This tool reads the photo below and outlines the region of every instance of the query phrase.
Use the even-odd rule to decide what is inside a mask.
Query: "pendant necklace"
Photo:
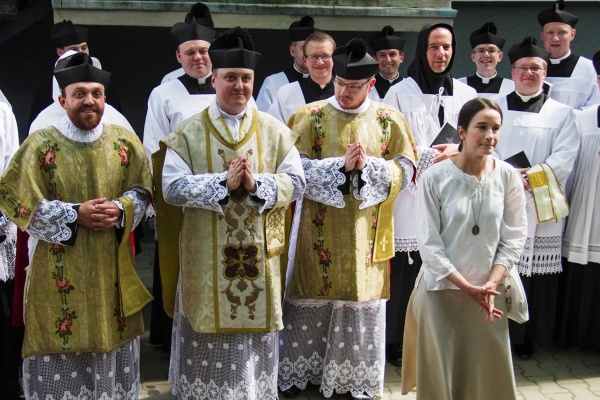
[[[482,207],[484,201],[483,196],[487,183],[487,174],[484,180],[483,186],[481,190],[482,194],[477,213],[475,213],[475,208],[471,200],[471,207],[473,214],[475,223],[471,231],[473,235],[478,235],[480,231],[478,224],[479,218],[481,213]],[[461,167],[461,171],[463,174],[463,181],[467,187],[471,186],[466,183],[466,177],[467,175]],[[479,192],[479,187],[478,190]]]

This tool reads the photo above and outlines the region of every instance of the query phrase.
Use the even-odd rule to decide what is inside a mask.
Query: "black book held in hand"
[[[451,125],[449,123],[445,123],[441,129],[437,136],[431,144],[431,146],[435,145],[444,144],[460,144],[461,142],[460,138],[459,138],[457,130]]]
[[[504,161],[508,163],[514,167],[519,169],[522,168],[531,168],[531,165],[524,151],[522,151],[518,153],[504,160]]]

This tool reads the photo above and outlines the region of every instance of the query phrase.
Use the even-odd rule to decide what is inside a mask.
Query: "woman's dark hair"
[[[499,105],[492,100],[485,98],[474,98],[465,103],[461,109],[459,113],[457,125],[461,128],[466,132],[470,123],[477,113],[485,109],[492,109],[498,112],[501,118],[501,123],[503,118],[503,114],[501,109]],[[462,149],[462,142],[459,146],[459,151],[463,150]]]

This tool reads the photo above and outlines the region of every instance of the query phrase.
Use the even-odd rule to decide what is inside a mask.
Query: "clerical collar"
[[[526,103],[527,102],[533,98],[534,98],[542,94],[542,90],[539,91],[533,95],[529,96],[525,96],[520,94],[515,90],[515,94],[524,102]]]
[[[560,64],[560,63],[571,55],[571,50],[569,50],[567,54],[562,57],[556,59],[550,58],[550,60],[549,60],[551,64]]]
[[[307,72],[305,73],[299,70],[298,69],[294,63],[292,66],[294,70],[298,73],[302,75],[303,78],[307,78],[309,75],[309,73]]]
[[[94,129],[88,130],[83,130],[75,126],[68,117],[65,115],[61,120],[53,126],[66,137],[74,141],[88,143],[93,142],[98,139],[101,135],[103,130],[103,125],[101,121]]]
[[[240,113],[236,115],[233,115],[226,112],[221,109],[217,104],[218,109],[221,114],[225,120],[242,120],[246,112],[246,111],[245,107],[244,110]]]
[[[361,113],[365,111],[369,108],[371,101],[368,97],[365,100],[362,105],[355,109],[345,109],[340,105],[335,96],[333,96],[328,99],[331,105],[338,110],[346,113],[353,114],[357,114]]]
[[[497,71],[495,71],[494,75],[491,77],[485,77],[481,76],[478,72],[476,72],[476,76],[480,78],[482,82],[482,83],[486,84],[490,84],[489,83],[492,79],[496,78],[497,74]]]
[[[207,80],[211,78],[212,73],[209,73],[208,75],[204,77],[198,78],[197,79],[199,85],[203,85],[206,84]]]
[[[389,79],[380,74],[382,73],[380,72],[378,72],[379,76],[383,79],[387,81],[391,84],[393,84],[395,80],[399,78],[399,70],[396,75],[393,79]]]

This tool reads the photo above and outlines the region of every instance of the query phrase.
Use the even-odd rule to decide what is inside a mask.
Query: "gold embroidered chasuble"
[[[281,284],[280,255],[285,249],[285,210],[290,203],[293,189],[291,180],[287,174],[275,173],[278,167],[293,146],[297,136],[278,121],[268,115],[249,107],[241,124],[238,141],[234,141],[222,117],[211,121],[209,108],[180,124],[176,131],[162,141],[179,155],[195,174],[220,173],[227,170],[230,162],[242,155],[249,160],[253,173],[272,173],[277,183],[277,202],[272,209],[259,214],[257,206],[249,203],[248,192],[241,187],[230,193],[228,204],[223,206],[223,214],[201,208],[185,207],[179,245],[183,307],[186,317],[195,331],[205,333],[269,332],[282,329],[281,310]],[[163,269],[161,256],[161,277],[170,272]],[[173,255],[172,251],[161,246],[160,250]],[[161,223],[159,219],[158,231],[160,240]],[[168,216],[159,210],[167,222]]]
[[[126,223],[123,236],[119,242],[114,228],[96,232],[79,224],[75,244],[70,246],[42,241],[38,242],[29,265],[25,298],[25,333],[23,357],[44,354],[71,352],[107,352],[143,334],[142,306],[152,299],[135,272],[129,239],[134,209],[132,199],[121,194],[132,188],[141,188],[151,193],[151,174],[145,151],[137,136],[119,126],[104,125],[102,135],[91,143],[78,142],[67,138],[53,127],[38,131],[29,136],[16,153],[0,182],[0,209],[22,229],[26,229],[43,199],[78,203],[97,198],[117,199],[123,203]]]
[[[324,159],[330,157],[344,157],[347,145],[359,141],[363,143],[368,156],[381,157],[388,161],[392,175],[392,185],[389,196],[383,203],[363,209],[358,209],[361,202],[352,195],[355,187],[351,185],[349,194],[344,195],[345,208],[337,208],[303,197],[302,203],[294,269],[289,297],[334,300],[363,301],[389,298],[389,277],[387,260],[393,256],[394,241],[393,232],[393,201],[401,186],[402,174],[398,164],[393,158],[401,156],[415,163],[416,151],[405,117],[396,110],[379,102],[372,102],[366,111],[356,114],[344,113],[332,106],[327,99],[307,105],[296,112],[288,122],[288,126],[300,135],[296,145],[301,154],[312,159]],[[356,172],[352,172],[351,179],[355,178]],[[375,253],[385,253],[384,257]]]

